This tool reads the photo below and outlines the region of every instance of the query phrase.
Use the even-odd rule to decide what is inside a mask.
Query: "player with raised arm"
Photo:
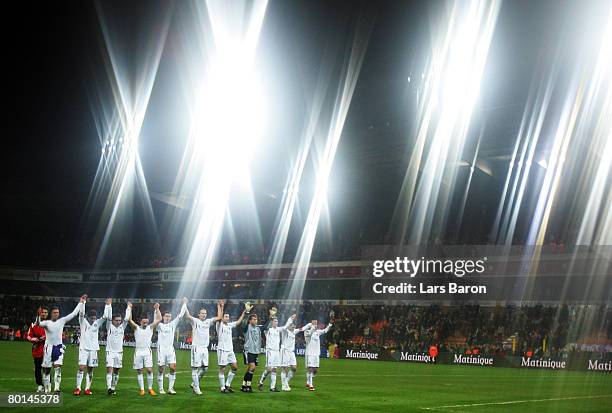
[[[158,341],[157,357],[158,363],[158,390],[159,394],[165,394],[163,381],[165,366],[167,365],[170,371],[169,376],[169,380],[168,395],[175,395],[174,385],[176,378],[176,356],[174,346],[174,341],[176,329],[180,320],[186,312],[186,304],[188,300],[184,297],[182,301],[182,306],[179,314],[176,318],[172,319],[172,315],[170,311],[165,311],[163,315],[162,322],[157,325]]]
[[[271,379],[270,391],[275,392],[279,391],[276,387],[277,369],[280,365],[280,347],[281,333],[287,328],[286,326],[280,327],[278,325],[278,319],[276,318],[277,310],[274,306],[270,310],[270,319],[266,333],[266,368],[262,374],[259,383],[258,388],[261,392],[265,380],[268,375],[270,375]]]
[[[43,384],[45,389],[45,393],[51,393],[51,382],[50,373],[52,366],[54,369],[54,392],[60,393],[61,377],[61,367],[63,363],[64,347],[62,339],[63,330],[66,323],[76,317],[84,304],[87,296],[83,295],[80,299],[80,301],[72,312],[66,316],[59,318],[60,311],[58,307],[51,308],[51,315],[49,320],[42,320],[39,313],[36,324],[44,329],[46,333],[46,337],[44,349],[42,366],[43,370]]]
[[[112,395],[116,394],[116,388],[119,377],[119,372],[122,367],[123,349],[123,341],[125,333],[125,329],[131,317],[132,304],[128,301],[124,320],[120,314],[112,314],[112,307],[108,311],[112,315],[111,322],[107,323],[106,365],[106,382],[108,395]]]
[[[217,352],[219,368],[218,376],[221,390],[222,393],[233,393],[234,391],[231,387],[231,383],[237,371],[237,362],[233,349],[232,330],[243,321],[247,309],[246,305],[238,320],[234,322],[230,322],[230,314],[224,313],[221,321],[217,322],[217,327],[218,343]],[[225,369],[229,364],[232,368],[228,373],[226,381],[225,378]],[[224,301],[219,302],[223,313]]]
[[[281,374],[282,391],[291,391],[289,384],[297,369],[297,364],[295,354],[295,335],[305,330],[305,326],[299,329],[295,328],[296,322],[296,316],[294,313],[288,320],[285,326],[286,327],[281,333],[281,361],[280,365],[282,369]]]
[[[318,371],[320,360],[320,354],[321,350],[320,345],[320,336],[327,333],[332,326],[333,320],[333,310],[330,314],[330,323],[323,329],[318,329],[318,320],[313,320],[306,326],[304,326],[304,333],[306,341],[305,359],[307,370],[307,381],[306,386],[310,391],[314,391],[314,378]]]
[[[98,366],[99,336],[99,329],[107,320],[112,301],[109,297],[106,301],[105,309],[102,318],[98,319],[96,309],[89,310],[87,318],[85,315],[85,302],[79,313],[80,335],[79,345],[78,368],[76,379],[76,387],[73,393],[76,397],[81,394],[81,387],[84,373],[87,369],[85,395],[92,395],[91,389],[91,385],[93,377],[93,369]]]
[[[217,315],[206,320],[207,312],[206,308],[201,308],[198,312],[197,318],[192,316],[187,309],[185,315],[192,327],[191,368],[192,366],[192,382],[191,386],[195,394],[201,395],[200,380],[207,371],[209,360],[208,348],[210,340],[210,328],[215,321],[219,321],[223,318],[221,300],[217,305]]]
[[[258,324],[258,318],[257,314],[250,314],[247,321],[243,323],[243,328],[245,340],[244,349],[244,362],[247,366],[247,370],[243,378],[243,382],[241,388],[241,392],[253,392],[252,387],[252,382],[258,361],[258,357],[261,349],[261,330]],[[252,306],[248,301],[245,305],[245,307],[247,314],[251,312]]]
[[[129,322],[133,329],[134,333],[135,343],[134,362],[133,367],[137,371],[137,375],[141,396],[145,395],[143,374],[142,373],[143,367],[147,372],[147,377],[148,391],[151,396],[157,396],[153,389],[153,371],[152,373],[153,362],[151,348],[151,344],[153,333],[158,325],[162,320],[161,314],[159,310],[159,303],[154,304],[154,320],[151,325],[146,315],[140,318],[140,326],[134,322],[130,316]]]

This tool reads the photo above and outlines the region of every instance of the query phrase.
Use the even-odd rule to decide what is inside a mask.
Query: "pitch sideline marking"
[[[389,377],[413,379],[424,377],[474,377],[474,374],[429,374],[409,376],[398,374],[377,374],[377,376],[384,377]],[[355,377],[350,375],[338,373],[338,374],[332,371],[332,373],[320,373],[315,376],[317,377]],[[27,381],[32,380],[32,377],[13,377],[15,378],[0,377],[0,381]],[[477,378],[513,380],[515,378],[507,376],[488,375],[486,376],[477,376]],[[557,379],[560,377],[554,376],[543,376],[538,378],[539,380],[544,379]],[[175,374],[184,374],[188,373],[191,374],[191,370],[177,370]],[[137,378],[137,376],[127,375],[120,375],[120,377],[128,379],[133,378]],[[210,368],[208,373],[203,376],[203,379],[210,377]],[[157,371],[154,369],[154,375],[157,376]],[[163,375],[168,376],[167,371]],[[217,380],[216,376],[211,377]],[[98,377],[101,373],[95,375]],[[215,373],[217,369],[212,372]],[[578,380],[580,377],[576,377]]]
[[[476,403],[472,404],[450,405],[439,406],[437,407],[421,407],[421,409],[426,410],[440,410],[461,408],[468,407],[476,407],[498,405],[506,405],[524,403],[538,402],[557,401],[569,400],[590,399],[610,398],[612,395],[596,395],[592,396],[577,396],[567,397],[553,398],[541,399],[519,400],[499,402]]]

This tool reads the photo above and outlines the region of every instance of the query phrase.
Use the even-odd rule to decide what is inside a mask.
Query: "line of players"
[[[196,317],[192,316],[187,308],[188,299],[184,297],[179,315],[173,319],[171,312],[166,311],[161,315],[159,303],[154,305],[154,320],[150,323],[146,316],[141,317],[138,324],[132,320],[132,304],[128,302],[125,317],[112,313],[112,298],[106,300],[103,316],[99,319],[94,309],[85,314],[87,296],[83,295],[74,311],[60,319],[58,308],[52,308],[49,320],[44,319],[47,314],[39,309],[36,326],[44,329],[45,335],[39,339],[44,340],[42,371],[43,392],[51,393],[51,370],[54,370],[54,392],[60,391],[62,365],[65,348],[62,342],[62,335],[65,324],[78,315],[81,333],[79,342],[78,369],[74,394],[78,396],[82,394],[82,382],[85,375],[85,395],[92,395],[91,388],[94,368],[98,366],[99,330],[107,321],[106,370],[106,382],[108,395],[115,394],[123,359],[123,339],[128,323],[134,331],[135,345],[133,367],[136,371],[141,396],[145,396],[144,375],[146,371],[148,394],[155,396],[153,388],[153,358],[151,348],[153,332],[158,332],[157,360],[158,364],[158,392],[165,395],[164,384],[165,366],[169,368],[169,382],[167,394],[176,395],[174,387],[176,376],[176,356],[174,346],[174,339],[179,320],[184,317],[192,326],[191,366],[192,378],[191,388],[195,394],[201,395],[200,380],[208,370],[208,348],[210,340],[210,329],[215,322],[218,337],[217,354],[219,369],[218,376],[221,393],[233,393],[232,383],[238,368],[233,346],[233,328],[242,327],[245,334],[244,361],[247,366],[240,391],[252,392],[252,383],[261,346],[262,328],[255,313],[251,314],[253,306],[247,302],[239,318],[231,323],[230,315],[224,312],[225,301],[219,299],[216,316],[207,319],[207,310],[201,307]],[[314,378],[319,368],[320,336],[328,332],[332,325],[333,317],[325,329],[318,329],[318,321],[314,320],[300,328],[296,328],[296,314],[292,315],[283,326],[279,326],[275,308],[271,308],[269,316],[270,321],[264,329],[266,338],[266,367],[259,380],[258,387],[262,391],[267,376],[271,378],[270,391],[279,391],[276,386],[277,370],[281,369],[281,391],[291,391],[289,384],[297,369],[295,353],[295,336],[303,331],[305,337],[306,388],[314,392]]]

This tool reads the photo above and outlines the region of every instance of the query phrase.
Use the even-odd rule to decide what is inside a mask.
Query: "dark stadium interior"
[[[405,85],[407,72],[416,77],[423,67],[424,26],[431,11],[427,2],[366,2],[336,1],[333,5],[283,1],[271,8],[262,35],[262,55],[283,56],[289,69],[272,75],[280,117],[271,134],[276,148],[260,160],[252,178],[262,241],[257,241],[238,207],[235,212],[235,239],[224,236],[217,260],[221,264],[266,262],[272,245],[274,218],[284,183],[283,175],[272,171],[287,169],[283,159],[291,157],[297,146],[304,102],[296,83],[307,89],[312,84],[317,66],[308,64],[322,58],[330,41],[342,42],[361,13],[386,24],[374,24],[365,59],[331,179],[336,182],[329,203],[332,233],[318,237],[313,254],[314,261],[358,259],[361,245],[387,242],[393,232],[391,217],[413,142],[406,132],[415,128],[414,110],[416,91]],[[134,209],[129,238],[117,239],[102,261],[96,261],[100,243],[86,207],[99,155],[91,103],[95,88],[105,84],[99,31],[93,2],[75,2],[61,9],[46,3],[28,19],[29,27],[40,31],[25,30],[20,41],[24,47],[11,49],[11,76],[22,80],[8,84],[17,109],[3,127],[7,136],[20,136],[10,140],[10,155],[6,159],[1,211],[5,220],[0,238],[0,264],[52,268],[92,268],[96,263],[107,268],[184,265],[185,257],[166,221],[169,205],[152,198],[158,232],[152,231],[139,208]],[[450,219],[447,227],[428,241],[449,244],[487,243],[505,176],[506,158],[512,153],[513,139],[518,130],[533,73],[547,57],[547,47],[563,29],[555,21],[571,18],[577,6],[558,8],[555,2],[505,1],[490,52],[494,64],[486,66],[484,76],[485,89],[472,123],[478,125],[485,118],[481,154],[494,170],[491,175],[476,170],[464,216]],[[168,35],[143,132],[142,159],[150,193],[163,194],[171,191],[185,137],[184,107],[175,97],[180,66],[181,15],[177,10]],[[109,16],[119,19],[113,29],[128,48],[145,26],[122,24],[130,16],[147,16],[145,2],[134,2],[127,8],[120,2],[107,2]],[[576,234],[573,228],[550,226],[546,242],[574,243]],[[513,242],[524,243],[534,202],[525,202]],[[294,258],[300,233],[291,229],[284,258],[288,263]],[[505,82],[496,82],[497,72],[504,66]],[[459,203],[463,189],[458,186],[453,202]],[[166,118],[168,101],[172,104],[172,122]],[[307,180],[304,185],[305,196],[312,190]],[[571,48],[559,59],[571,59]],[[276,36],[291,26],[290,35]],[[25,6],[16,6],[16,12],[29,10]],[[458,174],[469,174],[469,168],[463,168]],[[307,203],[299,206],[303,217]],[[532,176],[535,183],[542,177]]]
[[[103,315],[106,298],[112,298],[113,313],[123,315],[130,302],[134,321],[154,317],[154,304],[176,316],[186,301],[192,317],[203,307],[214,318],[219,301],[234,321],[253,304],[263,332],[257,376],[267,367],[267,329],[277,314],[280,326],[295,313],[297,329],[317,319],[319,328],[332,327],[320,338],[321,373],[313,410],[484,412],[553,411],[557,413],[612,411],[612,155],[612,10],[609,0],[227,0],[72,0],[61,2],[9,2],[1,31],[7,45],[3,51],[7,106],[3,130],[0,250],[0,363],[26,353],[30,375],[30,344],[67,352],[65,375],[70,382],[83,340],[79,316],[66,323],[58,348],[26,338],[43,306],[58,307],[64,316],[80,305]],[[198,320],[184,318],[168,334],[178,352],[179,397],[167,410],[190,411],[198,375],[186,361],[196,349]],[[130,359],[139,334],[130,325],[114,337],[103,327],[94,346],[125,346],[124,374],[136,390],[136,376]],[[299,375],[292,395],[313,391],[306,334],[295,333]],[[209,324],[211,364],[205,384],[216,391],[224,321]],[[245,324],[224,336],[235,349],[241,374],[247,359]],[[16,372],[14,378],[0,377],[0,408],[6,392],[25,391],[25,372]],[[468,365],[519,369],[512,373],[473,375]],[[96,411],[114,410],[130,396],[100,403]],[[71,394],[65,405],[68,411],[84,411],[82,401]],[[113,393],[103,385],[102,347],[95,391]],[[371,361],[389,362],[384,375],[367,370]],[[145,348],[160,354],[157,329]],[[211,409],[229,407],[205,391]],[[280,406],[303,410],[310,398]],[[252,411],[281,410],[277,400]],[[455,272],[477,262],[483,271]],[[490,393],[482,383],[489,380],[500,388]]]

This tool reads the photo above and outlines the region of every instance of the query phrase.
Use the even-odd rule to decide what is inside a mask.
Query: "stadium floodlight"
[[[461,160],[474,107],[479,95],[481,80],[501,3],[497,1],[476,1],[453,2],[442,30],[436,34],[427,71],[422,73],[418,104],[419,116],[416,141],[394,213],[391,229],[395,232],[399,242],[419,243],[428,239],[434,234],[439,234],[449,210],[451,193],[455,183],[457,168],[448,168]]]
[[[110,98],[106,97],[104,91],[99,90],[99,105],[92,105],[98,133],[102,148],[102,154],[87,205],[90,216],[102,204],[102,217],[92,216],[98,223],[98,236],[103,239],[98,253],[97,266],[101,263],[112,235],[116,231],[124,232],[127,228],[115,228],[115,224],[120,220],[131,215],[134,198],[139,197],[139,204],[143,206],[148,228],[156,232],[156,225],[138,150],[139,139],[165,42],[171,15],[167,7],[162,8],[156,36],[149,36],[150,42],[144,46],[136,68],[123,65],[119,55],[130,51],[115,49],[116,42],[110,29],[101,3],[97,2],[96,6],[104,39],[106,71],[111,92]],[[133,77],[132,70],[139,75]]]
[[[595,119],[596,123],[592,135],[585,133],[582,137],[592,149],[589,155],[588,171],[593,178],[588,181],[586,197],[587,201],[581,217],[577,243],[591,245],[612,245],[612,192],[609,185],[612,168],[612,7],[609,14],[605,31],[602,39],[597,61],[592,75],[587,78],[591,81],[585,105],[585,119]]]
[[[551,100],[553,83],[556,78],[556,71],[552,72],[545,81],[536,82],[535,78],[530,86],[528,100],[525,106],[520,126],[515,143],[498,208],[491,235],[492,242],[509,245],[512,241],[517,217],[521,204],[525,186],[530,170],[529,165],[537,144],[545,115]],[[553,64],[553,68],[559,67]]]
[[[368,44],[370,31],[359,26],[348,52],[348,56],[342,68],[341,77],[333,105],[330,122],[326,129],[323,151],[319,154],[317,166],[314,191],[305,225],[299,243],[296,258],[293,264],[293,279],[288,287],[287,296],[293,299],[301,299],[321,215],[327,206],[327,193],[333,164],[357,81]],[[298,191],[294,186],[293,191]]]
[[[322,75],[317,82],[312,99],[312,104],[308,111],[308,119],[303,132],[299,150],[284,188],[280,207],[275,225],[275,234],[271,251],[268,261],[269,264],[279,264],[282,262],[291,222],[298,199],[300,185],[309,155],[323,106],[323,102],[326,94],[330,76],[324,76]]]
[[[560,117],[558,126],[553,141],[553,147],[547,164],[546,171],[542,188],[539,194],[538,201],[535,212],[533,216],[528,237],[528,244],[536,244],[541,245],[544,241],[544,237],[555,195],[563,171],[564,161],[574,129],[579,111],[579,106],[576,101],[578,94],[567,99],[565,107]],[[569,93],[579,94],[579,88],[575,84],[575,89]]]
[[[523,206],[523,201],[533,163],[541,166],[545,171],[541,186],[537,188],[537,201],[531,217],[527,243],[533,245],[543,245],[555,203],[559,201],[559,188],[571,181],[579,184],[571,193],[574,199],[569,201],[575,209],[566,214],[571,217],[566,219],[570,233],[576,222],[580,222],[577,242],[581,244],[609,244],[612,240],[610,233],[612,222],[612,212],[609,206],[612,202],[609,189],[609,177],[611,168],[612,134],[612,17],[612,8],[597,51],[593,56],[585,52],[581,59],[577,59],[568,83],[562,83],[559,73],[560,69],[559,52],[555,55],[550,72],[536,88],[532,86],[515,146],[493,229],[493,241],[510,246],[513,240],[519,211]],[[551,149],[547,156],[536,161],[534,155],[538,143],[544,141]],[[551,103],[552,93],[559,93],[561,89],[565,95],[561,109],[557,113]],[[550,131],[545,128],[546,119],[552,119]],[[591,24],[588,34],[600,28]],[[588,43],[593,41],[585,36],[581,41]],[[579,163],[585,167],[576,168]]]
[[[228,216],[230,192],[236,184],[250,191],[249,163],[253,154],[260,144],[267,118],[265,99],[257,74],[255,63],[255,54],[267,6],[267,0],[226,2],[217,0],[210,0],[205,3],[208,22],[200,21],[204,36],[214,39],[212,50],[205,58],[205,67],[201,67],[196,71],[205,74],[198,82],[188,141],[177,183],[179,196],[193,200],[182,244],[188,256],[184,279],[191,281],[205,274],[212,263],[225,221],[232,218]]]
[[[206,158],[203,165],[210,173],[215,172],[226,175],[233,181],[238,180],[244,183],[249,181],[248,165],[250,158],[260,141],[263,130],[265,115],[265,101],[258,80],[254,75],[249,62],[245,60],[246,52],[238,49],[227,48],[215,58],[209,77],[201,89],[198,107],[195,113],[192,132],[196,138],[196,150]]]

